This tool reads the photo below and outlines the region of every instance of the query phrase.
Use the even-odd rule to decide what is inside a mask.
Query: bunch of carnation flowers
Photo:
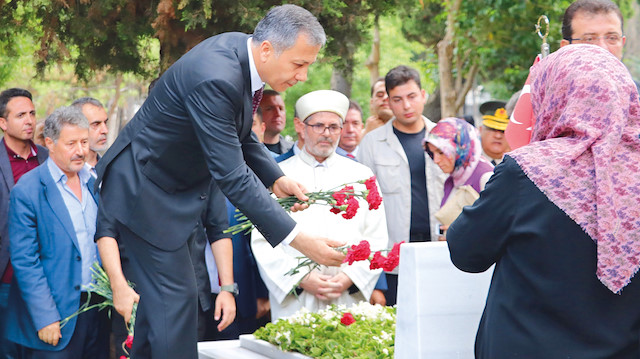
[[[90,284],[84,287],[87,293],[87,301],[75,312],[60,322],[60,328],[64,327],[71,319],[85,312],[95,308],[99,310],[106,309],[110,311],[114,307],[112,290],[108,276],[98,262],[94,262],[91,269],[92,280]],[[122,344],[123,351],[129,356],[129,353],[127,349],[132,347],[137,308],[137,303],[134,303],[131,315],[130,322],[126,324],[128,333],[127,339]],[[97,303],[90,305],[92,295],[97,295],[104,299]],[[128,359],[128,356],[122,356],[118,359]],[[128,285],[133,288],[134,284],[128,281]]]
[[[310,200],[304,202],[293,196],[276,199],[281,206],[289,213],[292,206],[297,203],[313,205],[311,204],[317,204],[329,206],[332,213],[337,214],[341,214],[344,219],[352,219],[356,214],[360,205],[358,199],[362,199],[367,201],[370,210],[378,209],[382,201],[376,182],[376,177],[373,176],[368,179],[344,184],[325,191],[319,191],[306,193]],[[240,212],[235,215],[238,224],[228,228],[224,233],[230,233],[234,235],[238,233],[249,233],[253,228],[253,224],[247,217]],[[353,184],[364,184],[366,189],[362,190],[356,190]]]

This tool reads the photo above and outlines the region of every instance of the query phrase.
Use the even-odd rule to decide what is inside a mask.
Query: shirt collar
[[[31,150],[31,152],[27,159],[38,156],[37,155],[37,146],[30,140],[29,139],[29,143]],[[6,141],[4,141],[4,144],[9,158],[13,158],[17,156],[19,156],[8,146]]]
[[[252,48],[252,37],[247,38],[247,46],[249,62],[250,73],[251,79],[251,91],[252,95],[260,89],[264,87],[264,83],[260,77],[254,62]]]
[[[322,162],[318,162],[312,155],[308,153],[304,146],[298,155],[301,159],[301,160],[313,168],[317,167],[321,167],[330,168],[334,163],[337,155],[334,150],[334,152]]]
[[[46,162],[49,170],[54,180],[54,182],[59,183],[62,179],[66,184],[67,177],[65,173],[59,168],[51,158],[48,158]],[[83,185],[87,183],[90,179],[91,175],[89,171],[86,166],[83,166],[81,170],[78,173],[80,180]]]

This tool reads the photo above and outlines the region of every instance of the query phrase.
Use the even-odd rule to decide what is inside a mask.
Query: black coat
[[[447,238],[453,263],[462,270],[470,272],[481,272],[496,263],[484,313],[481,320],[476,340],[476,357],[489,359],[512,358],[533,358],[620,359],[640,357],[640,279],[636,278],[618,294],[611,293],[596,277],[596,243],[572,220],[543,194],[528,178],[514,160],[507,156],[502,164],[498,165],[493,176],[473,206],[466,209],[449,228]]]

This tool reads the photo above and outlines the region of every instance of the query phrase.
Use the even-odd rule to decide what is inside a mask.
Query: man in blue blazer
[[[189,254],[189,237],[199,220],[211,191],[220,191],[248,217],[274,246],[283,241],[322,264],[339,265],[344,256],[331,248],[341,244],[299,231],[295,223],[271,197],[265,187],[270,187],[277,196],[295,195],[306,200],[302,186],[285,176],[252,133],[252,113],[259,102],[264,81],[277,91],[282,91],[298,82],[306,80],[308,67],[314,62],[325,39],[324,31],[313,14],[295,5],[282,5],[272,9],[258,24],[252,37],[242,33],[226,33],[209,38],[192,49],[168,69],[156,83],[145,102],[98,164],[98,181],[101,185],[101,198],[96,237],[104,267],[111,281],[116,308],[128,321],[134,301],[139,301],[132,355],[137,358],[197,358],[196,333],[197,302],[195,277]],[[117,242],[123,243],[128,252],[129,261],[121,268]],[[126,278],[136,283],[136,293],[126,285]]]
[[[0,93],[0,128],[5,132],[0,144],[0,359],[14,359],[17,355],[15,345],[7,340],[4,333],[9,290],[11,283],[13,272],[9,259],[9,244],[7,220],[9,208],[9,195],[17,180],[28,171],[33,169],[46,160],[48,153],[47,149],[32,142],[36,125],[36,111],[32,101],[32,94],[25,89],[11,88]]]
[[[93,192],[94,179],[84,165],[85,154],[88,149],[88,122],[80,110],[73,107],[63,107],[53,112],[45,121],[44,136],[50,157],[43,165],[24,175],[13,189],[10,196],[9,225],[10,252],[14,275],[9,297],[9,307],[13,309],[7,314],[7,338],[18,345],[19,355],[23,358],[106,358],[109,352],[106,333],[101,333],[105,318],[94,309],[71,319],[62,328],[60,322],[75,312],[88,298],[84,287],[92,282],[90,268],[97,259],[97,248],[93,240],[97,210],[97,199]]]

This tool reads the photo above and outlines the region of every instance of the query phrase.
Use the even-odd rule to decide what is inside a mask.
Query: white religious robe
[[[368,301],[382,270],[369,270],[369,261],[356,262],[350,266],[346,263],[339,267],[320,267],[320,273],[328,275],[335,275],[342,271],[350,278],[359,291],[351,295],[347,289],[338,299],[326,301],[318,299],[313,295],[304,291],[297,297],[290,292],[307,272],[306,268],[296,275],[290,276],[284,274],[298,264],[296,257],[304,256],[291,246],[278,245],[274,249],[258,231],[254,230],[251,237],[252,249],[261,275],[270,293],[270,298],[272,321],[291,315],[303,307],[311,311],[317,311],[325,308],[330,304],[342,304],[349,305],[362,301]],[[330,213],[330,206],[318,205],[311,205],[308,209],[291,214],[303,231],[344,242],[348,245],[358,244],[362,240],[369,241],[373,254],[376,250],[385,249],[388,242],[385,214],[383,204],[376,210],[369,210],[367,202],[361,199],[357,213],[352,219],[344,219],[341,214]],[[308,191],[339,190],[343,184],[369,178],[374,175],[369,168],[352,160],[334,153],[320,164],[303,149],[300,154],[283,161],[280,165],[285,175],[303,184]],[[356,184],[355,188],[365,189],[364,185]]]

